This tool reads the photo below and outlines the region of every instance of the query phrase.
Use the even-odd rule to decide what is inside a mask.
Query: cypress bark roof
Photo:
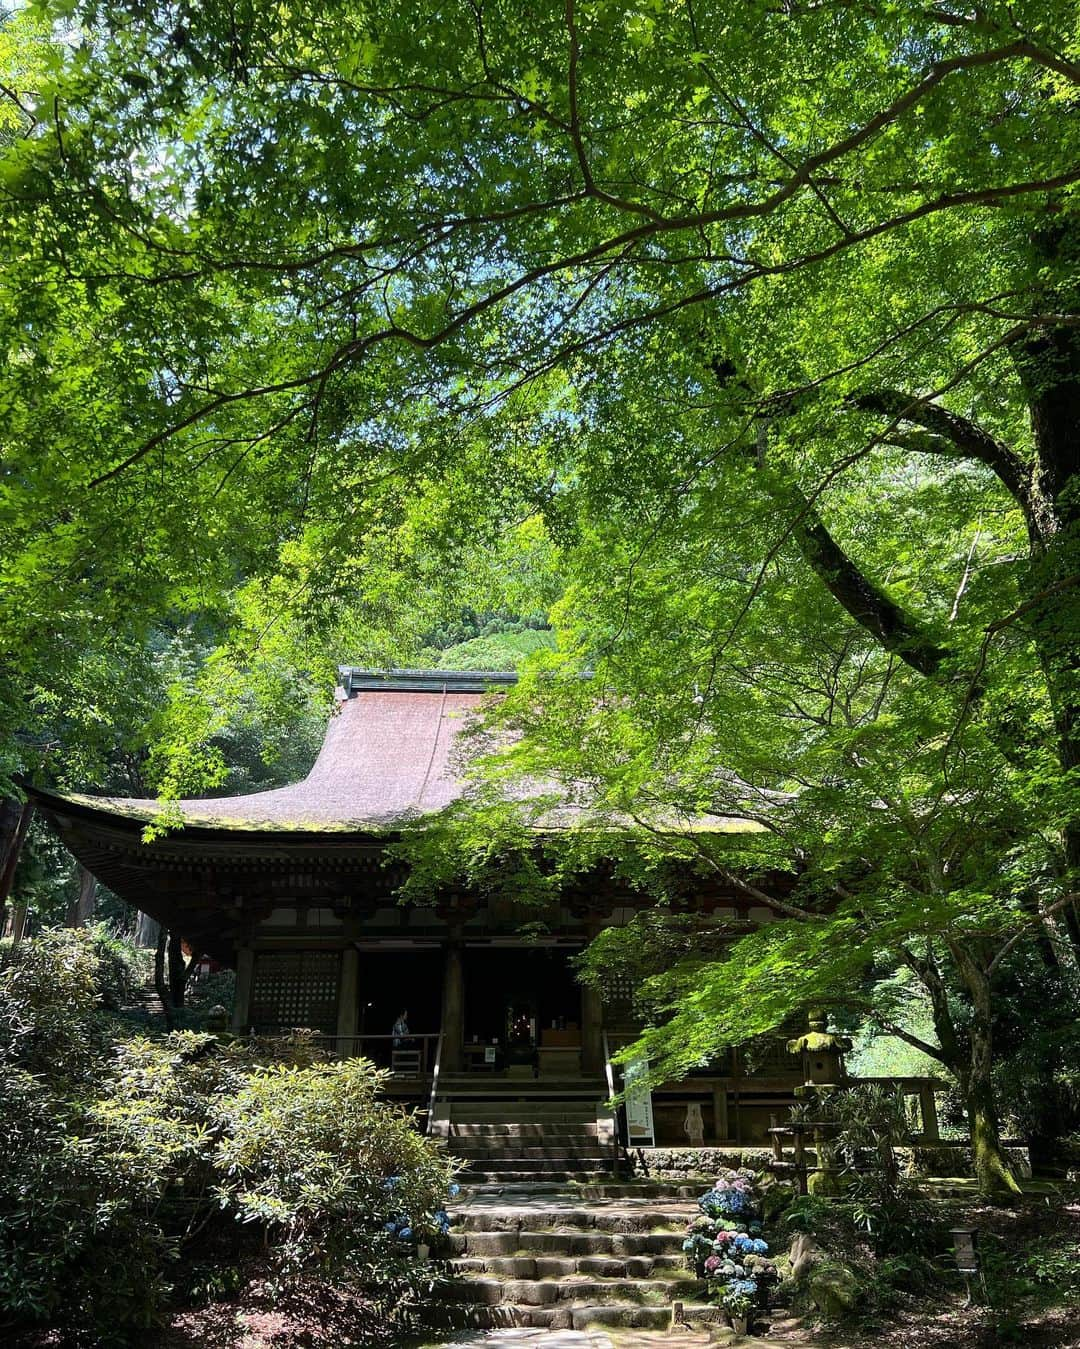
[[[318,758],[305,780],[285,787],[242,795],[163,802],[154,799],[64,794],[62,799],[112,819],[147,822],[163,816],[169,826],[246,833],[308,834],[315,833],[387,834],[438,813],[467,794],[466,757],[458,740],[490,691],[516,681],[516,675],[503,673],[394,670],[380,672],[341,667],[338,710],[330,719]],[[740,832],[758,827],[745,820],[705,815],[690,821],[668,821],[668,827]],[[543,828],[565,827],[585,813],[581,806],[567,802],[545,812]],[[557,790],[553,783],[522,782],[509,789],[518,800],[549,796]],[[61,797],[32,791],[42,802],[55,811]]]
[[[484,698],[487,676],[449,672],[392,672],[387,676],[343,669],[341,694],[345,695],[328,724],[319,756],[305,780],[285,787],[236,796],[182,800],[168,803],[167,814],[177,824],[238,830],[383,832],[436,813],[464,795],[465,785],[460,764],[451,760],[456,740]],[[67,799],[123,818],[150,820],[161,814],[164,804],[154,799],[68,795]]]

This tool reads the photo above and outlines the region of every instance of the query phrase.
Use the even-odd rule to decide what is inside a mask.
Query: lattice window
[[[340,973],[340,953],[332,951],[287,951],[256,953],[252,990],[251,1021],[256,1030],[268,1031],[279,1028],[304,1027],[332,1034],[336,1031],[338,986]]]

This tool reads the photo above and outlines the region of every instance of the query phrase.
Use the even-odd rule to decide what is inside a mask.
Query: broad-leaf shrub
[[[309,1274],[362,1284],[376,1314],[389,1318],[410,1285],[416,1265],[393,1233],[401,1216],[422,1226],[446,1201],[450,1177],[445,1159],[417,1132],[407,1114],[379,1098],[382,1075],[365,1060],[327,1061],[302,1041],[288,1062],[267,1062],[267,1046],[191,1032],[118,1041],[115,1021],[100,1012],[99,964],[91,936],[67,931],[5,951],[0,972],[0,1221],[0,1336],[41,1326],[57,1327],[73,1343],[128,1343],[180,1299],[234,1288],[248,1268],[272,1291],[282,1291]]]

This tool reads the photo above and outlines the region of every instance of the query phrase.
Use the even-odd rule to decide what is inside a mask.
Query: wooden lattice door
[[[331,1034],[336,1031],[338,990],[341,960],[339,951],[290,951],[286,952],[260,952],[256,955],[252,990],[251,1021],[257,1031],[268,1032],[280,1029],[304,1027]]]

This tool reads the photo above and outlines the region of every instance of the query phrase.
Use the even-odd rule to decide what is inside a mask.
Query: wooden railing
[[[339,1036],[321,1033],[309,1037],[320,1048],[339,1058],[366,1057],[378,1067],[390,1070],[393,1076],[407,1078],[427,1078],[434,1073],[439,1054],[441,1034],[436,1032],[403,1036],[388,1034],[359,1034],[351,1036]],[[287,1039],[291,1035],[304,1033],[283,1027],[263,1029],[256,1025],[253,1032],[257,1037],[271,1039]]]

